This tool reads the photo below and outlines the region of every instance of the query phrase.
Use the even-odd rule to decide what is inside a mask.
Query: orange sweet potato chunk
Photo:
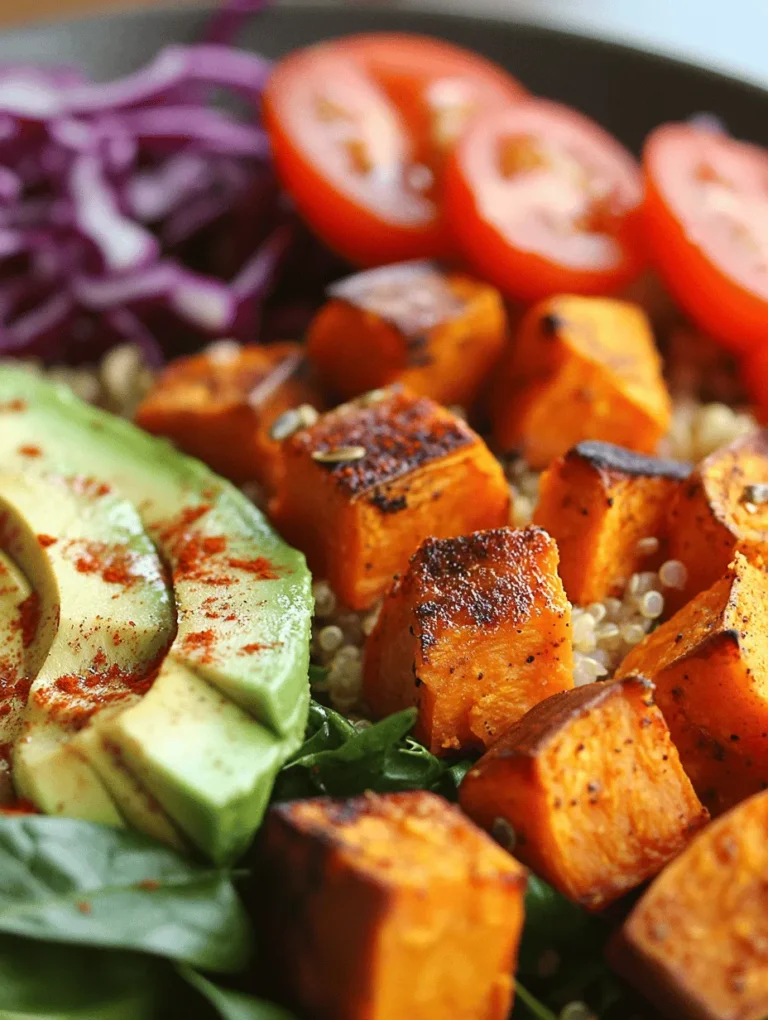
[[[584,439],[609,440],[641,453],[653,453],[661,437],[668,431],[671,419],[671,401],[661,374],[661,364],[647,317],[637,305],[612,299],[576,296],[558,296],[538,304],[527,313],[520,326],[514,344],[507,349],[496,372],[491,401],[494,443],[504,452],[518,451],[533,468],[542,468]]]
[[[670,556],[683,562],[687,569],[687,582],[682,590],[673,594],[672,605],[677,608],[712,585],[724,574],[737,551],[760,563],[768,554],[768,429],[759,429],[739,438],[703,460],[691,477],[689,484],[682,486],[670,510]]]
[[[377,718],[416,705],[419,713],[414,735],[435,754],[486,747],[537,702],[572,685],[573,658],[570,637],[570,607],[557,571],[557,545],[538,527],[517,531],[506,528],[450,539],[427,539],[413,556],[407,570],[388,595],[366,647],[364,666],[364,697]]]
[[[612,444],[598,441],[584,441],[554,462],[541,476],[539,501],[534,514],[534,522],[548,531],[557,542],[560,553],[560,574],[570,601],[583,605],[620,594],[634,572],[657,569],[667,557],[666,538],[668,506],[690,471],[690,466],[681,462],[642,455]],[[643,550],[642,539],[657,538],[658,549],[650,553]]]
[[[470,1020],[506,1020],[511,1005],[526,882],[526,870],[450,804],[432,794],[416,791],[338,801],[319,799],[289,803],[272,809],[266,820],[263,847],[268,942],[275,968],[294,1003],[315,1020],[445,1020],[446,1016]]]
[[[302,346],[294,343],[277,343],[265,346],[249,345],[232,351],[208,352],[174,361],[163,372],[136,411],[136,422],[147,431],[170,438],[185,451],[203,460],[219,473],[238,483],[257,481],[269,491],[274,489],[282,467],[280,447],[270,436],[270,427],[285,410],[305,404],[318,408],[322,406],[321,396],[309,379]]]
[[[415,393],[433,398],[440,403],[469,407],[475,402],[480,388],[505,346],[507,325],[503,302],[498,292],[488,284],[457,273],[444,273],[431,263],[409,262],[361,273],[331,287],[332,299],[320,310],[311,325],[307,336],[309,357],[327,389],[346,399],[399,381]]]
[[[509,517],[509,491],[501,468],[484,443],[462,419],[428,399],[415,396],[395,386],[340,407],[322,416],[316,425],[293,434],[283,444],[285,474],[278,496],[271,507],[274,519],[286,538],[306,553],[313,573],[328,580],[340,601],[354,609],[368,608],[389,589],[394,575],[405,569],[412,553],[426,536],[447,537],[506,524]]]
[[[612,964],[666,1015],[680,1020],[761,1020],[768,1015],[768,798],[768,791],[752,796],[698,834],[683,853],[662,872],[632,911],[608,953]]]
[[[657,702],[665,717],[684,766],[698,794],[713,814],[718,814],[768,784],[768,576],[738,553],[730,570],[706,592],[702,592],[632,650],[616,672],[619,677],[640,673],[655,681]]]
[[[682,767],[662,715],[653,700],[653,684],[641,678],[627,678],[619,682],[595,683],[556,695],[537,705],[502,737],[465,777],[460,790],[460,803],[466,814],[488,829],[498,817],[510,823],[517,836],[514,853],[563,894],[591,910],[599,910],[655,874],[686,845],[692,834],[709,820]]]

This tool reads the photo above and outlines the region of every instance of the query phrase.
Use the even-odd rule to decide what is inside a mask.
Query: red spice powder
[[[57,540],[55,537],[45,534],[38,534],[37,539],[39,544],[42,548],[46,548],[51,546],[57,542]]]
[[[34,458],[42,456],[42,451],[39,446],[29,445],[23,445],[18,448],[18,453],[23,456]]]
[[[0,413],[11,412],[24,412],[27,408],[27,402],[21,399],[15,399],[5,402],[0,402]]]
[[[136,555],[127,545],[113,545],[102,542],[83,540],[71,540],[67,548],[76,554],[75,567],[79,573],[98,574],[105,582],[128,588],[142,578],[141,572],[136,570]]]
[[[50,687],[35,692],[34,699],[55,721],[78,730],[86,725],[94,713],[105,707],[117,705],[132,695],[144,696],[151,687],[158,670],[157,665],[147,674],[130,673],[115,663],[103,669],[94,668],[102,658],[98,654],[92,667],[81,674],[72,674],[58,677]]]
[[[96,497],[102,497],[108,494],[112,491],[110,485],[97,479],[83,476],[76,476],[68,480],[75,492],[82,495]]]
[[[279,574],[273,564],[267,559],[263,557],[259,557],[251,559],[247,559],[229,558],[227,562],[234,569],[238,569],[256,575],[259,580],[271,580],[279,578]]]
[[[158,891],[161,887],[160,883],[156,880],[152,879],[144,879],[136,883],[136,888],[144,891],[151,892]]]
[[[279,642],[275,642],[263,643],[253,642],[241,648],[238,654],[241,655],[251,655],[263,650],[274,648],[278,646]]]
[[[184,636],[182,643],[185,652],[193,654],[196,660],[202,664],[206,664],[213,661],[213,653],[215,642],[215,632],[211,629],[190,633]]]
[[[38,592],[33,592],[20,603],[18,625],[21,629],[22,641],[24,648],[30,647],[35,638],[41,620],[41,609],[40,598]]]

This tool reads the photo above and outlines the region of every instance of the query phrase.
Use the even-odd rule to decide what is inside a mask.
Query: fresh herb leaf
[[[299,799],[318,795],[351,796],[370,790],[381,792],[415,789],[431,789],[455,800],[458,784],[471,763],[448,764],[437,758],[408,735],[416,719],[416,709],[407,709],[360,730],[333,709],[312,702],[305,741],[279,774],[274,796],[275,800]]]
[[[53,1014],[58,1018],[70,1013],[91,1012],[92,1016],[106,1017],[111,1007],[121,1004],[136,1003],[135,1014],[152,1015],[152,1005],[159,993],[161,978],[160,962],[150,957],[112,951],[106,951],[41,942],[8,935],[0,937],[0,1010],[39,1015]]]
[[[466,774],[475,763],[469,760],[463,760],[443,767],[443,773],[432,786],[433,791],[452,801],[457,801],[459,788]]]
[[[221,1020],[295,1020],[294,1015],[282,1007],[239,991],[227,989],[217,985],[191,968],[183,966],[178,969],[186,981],[200,993],[216,1010]]]
[[[200,865],[139,834],[65,818],[34,816],[0,818],[0,931],[55,942],[140,951],[182,961],[213,971],[233,972],[242,969],[251,957],[251,925],[227,871]]]

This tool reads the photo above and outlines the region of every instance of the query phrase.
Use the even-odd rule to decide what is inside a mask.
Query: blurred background
[[[696,61],[768,85],[768,61],[765,56],[768,37],[768,0],[601,0],[388,0],[330,0],[335,6],[354,5],[431,8],[469,13],[485,13],[548,22],[574,30],[631,42]],[[189,6],[200,0],[131,0],[0,0],[0,24],[18,25],[34,21],[91,14],[101,11],[126,9],[132,6]],[[297,0],[282,0],[287,6]],[[302,0],[306,5],[314,0]]]

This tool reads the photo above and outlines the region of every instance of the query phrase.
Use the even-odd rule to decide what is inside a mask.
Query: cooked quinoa
[[[633,574],[622,594],[591,605],[573,607],[574,682],[577,686],[611,676],[628,651],[643,639],[663,613],[665,591],[685,585],[685,567],[679,561],[669,560],[659,570]],[[313,584],[316,604],[311,647],[312,663],[325,668],[322,679],[313,684],[313,692],[327,698],[332,706],[365,726],[366,707],[362,700],[362,663],[365,641],[375,625],[379,607],[360,614],[339,604],[326,581],[320,580]],[[660,454],[694,463],[757,426],[752,414],[718,401],[702,402],[689,395],[701,381],[696,372],[698,365],[675,386],[676,396],[671,430],[661,444]],[[112,349],[96,367],[44,367],[40,361],[23,362],[30,371],[43,373],[70,386],[79,397],[113,412],[130,418],[155,378],[139,347],[127,344]],[[518,528],[530,523],[537,503],[540,474],[518,457],[504,457],[500,459],[509,484],[512,501],[511,524]],[[215,357],[228,358],[236,354],[239,344],[228,339],[212,343],[207,350]],[[261,508],[265,503],[264,492],[257,484],[247,484],[242,489]],[[653,535],[640,541],[649,557],[658,550],[658,541]],[[722,372],[722,387],[727,383],[727,372]]]

